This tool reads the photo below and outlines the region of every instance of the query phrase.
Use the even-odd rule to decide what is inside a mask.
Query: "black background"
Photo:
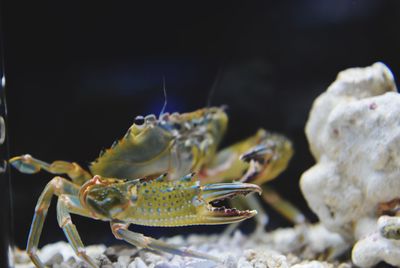
[[[12,156],[27,153],[45,161],[60,160],[76,161],[84,166],[96,158],[100,150],[108,147],[128,129],[136,115],[158,114],[163,104],[162,77],[165,76],[168,95],[167,112],[185,112],[206,106],[209,98],[213,105],[229,105],[230,124],[224,146],[252,134],[260,127],[283,133],[293,140],[296,152],[288,170],[271,183],[283,195],[303,210],[311,220],[315,220],[300,193],[298,183],[301,173],[313,164],[303,130],[313,99],[326,89],[339,71],[349,67],[366,66],[378,61],[386,63],[396,76],[400,76],[400,1],[359,1],[342,0],[272,1],[148,1],[134,4],[116,1],[98,2],[92,1],[41,1],[3,0],[3,21],[9,124],[10,147]],[[15,239],[17,246],[24,247],[38,196],[52,176],[43,172],[36,175],[24,175],[14,171],[12,175]],[[73,219],[85,243],[114,243],[108,224],[76,216]],[[207,227],[151,228],[136,226],[135,230],[157,237],[181,233],[200,232],[221,232],[222,226]],[[53,203],[45,224],[41,244],[65,239],[58,227]],[[269,229],[290,224],[268,208],[271,218]],[[253,226],[247,221],[243,227],[249,231]]]

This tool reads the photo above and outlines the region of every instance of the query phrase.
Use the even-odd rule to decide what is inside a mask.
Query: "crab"
[[[23,173],[32,174],[43,170],[56,175],[66,174],[71,180],[58,176],[54,177],[46,186],[38,200],[27,243],[27,251],[34,264],[38,267],[45,267],[36,252],[45,217],[53,195],[58,196],[57,209],[57,219],[69,242],[77,255],[92,267],[97,267],[96,262],[85,253],[85,249],[77,230],[71,219],[71,213],[109,222],[114,236],[136,246],[186,256],[218,260],[215,256],[179,247],[127,230],[130,224],[150,226],[182,226],[187,225],[236,223],[257,215],[256,210],[241,210],[234,208],[217,207],[215,204],[222,200],[255,192],[262,194],[259,185],[274,178],[285,169],[292,154],[291,142],[283,136],[260,130],[253,136],[218,152],[218,146],[226,130],[228,118],[223,107],[210,107],[187,113],[161,114],[158,119],[155,115],[138,116],[123,138],[116,142],[92,163],[87,171],[77,164],[59,160],[48,164],[29,155],[18,156],[10,159],[10,164]],[[283,209],[291,217],[297,216],[296,211]],[[278,208],[282,209],[281,202],[273,202]]]

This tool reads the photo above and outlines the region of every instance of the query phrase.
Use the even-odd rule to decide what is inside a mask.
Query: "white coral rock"
[[[395,266],[400,266],[400,240],[388,239],[382,236],[380,230],[384,227],[388,225],[392,225],[392,227],[394,222],[400,229],[400,217],[393,217],[383,216],[379,218],[377,231],[372,234],[367,236],[356,243],[354,247],[352,252],[352,256],[353,262],[362,267],[370,267],[375,265],[383,260],[388,263]]]
[[[400,96],[397,91],[392,74],[388,68],[382,63],[376,63],[368,68],[354,68],[340,72],[335,82],[321,95],[314,102],[306,127],[306,133],[310,146],[311,151],[317,163],[302,175],[300,184],[304,195],[310,207],[318,216],[321,222],[329,229],[339,233],[350,243],[371,236],[378,236],[385,240],[377,231],[377,205],[400,197]],[[389,260],[383,251],[400,250],[397,244],[390,243],[381,244],[386,250],[378,251],[370,247],[365,249],[362,257],[385,261]],[[360,258],[352,258],[355,263],[364,266],[371,266],[366,263],[357,263]]]

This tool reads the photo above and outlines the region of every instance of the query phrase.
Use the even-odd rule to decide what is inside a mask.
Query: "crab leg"
[[[93,259],[87,255],[85,249],[75,225],[72,222],[69,210],[73,209],[73,205],[70,201],[69,197],[66,195],[61,195],[58,200],[57,207],[57,219],[60,227],[63,229],[64,233],[77,256],[84,260],[92,267],[98,267]],[[78,208],[79,210],[84,208]]]
[[[291,203],[280,196],[274,189],[269,186],[265,185],[262,185],[263,192],[262,193],[262,197],[269,205],[283,216],[290,221],[295,224],[302,224],[306,222],[306,218],[302,212],[296,207]]]
[[[236,199],[238,200],[234,200],[230,201],[234,204],[235,207],[249,207],[257,211],[257,216],[256,214],[254,218],[256,222],[256,229],[253,236],[257,237],[258,235],[262,235],[263,230],[264,232],[264,227],[268,224],[269,220],[268,214],[266,213],[264,209],[261,205],[260,203],[254,195],[251,195],[246,197],[246,199],[242,198]],[[230,224],[224,231],[223,234],[225,236],[230,236],[237,228],[240,224],[242,222],[238,222]]]
[[[114,235],[117,239],[121,239],[135,246],[157,251],[165,252],[186,257],[192,257],[213,260],[211,261],[221,262],[221,259],[211,255],[204,253],[195,251],[188,249],[183,249],[180,246],[166,243],[162,241],[149,237],[145,236],[142,234],[134,232],[128,230],[129,224],[118,222],[111,222],[111,228]]]
[[[63,195],[77,196],[80,188],[69,181],[61,177],[55,177],[48,183],[39,198],[36,207],[28,238],[27,246],[26,250],[30,257],[32,261],[36,266],[41,268],[45,266],[36,253],[39,242],[40,236],[42,232],[43,226],[53,195]],[[85,215],[84,209],[77,209],[77,214]]]
[[[209,165],[202,171],[201,175],[203,183],[211,183],[236,180],[241,177],[245,171],[246,175],[242,177],[242,182],[249,182],[257,184],[261,184],[274,178],[285,169],[292,153],[291,143],[285,138],[281,136],[269,134],[264,130],[261,129],[254,135],[228,147],[218,152]],[[257,171],[253,166],[258,164]]]
[[[72,163],[64,161],[55,161],[51,163],[47,163],[43,161],[33,158],[30,154],[25,154],[25,155],[14,157],[8,162],[12,165],[22,173],[31,174],[36,173],[43,169],[50,173],[55,174],[67,174],[72,180],[75,184],[82,185],[86,181],[92,178],[89,172],[85,170],[76,163]]]
[[[254,195],[250,195],[246,200],[249,206],[254,209],[258,212],[256,216],[255,217],[256,225],[256,229],[254,233],[255,236],[261,235],[264,231],[265,226],[268,224],[269,220],[268,214],[265,211],[260,203]]]
[[[301,211],[288,201],[283,198],[271,187],[264,184],[262,186],[263,191],[262,194],[263,199],[274,209],[283,216],[290,221],[295,224],[301,224],[305,222],[305,216],[301,212]],[[269,152],[269,150],[266,146],[260,145],[253,148],[249,151],[244,154],[240,157],[243,161],[249,162],[249,167],[247,171],[243,176],[240,181],[243,182],[252,182],[253,178],[256,178],[262,172],[263,166],[267,164],[271,159],[266,159],[262,157],[267,152]],[[260,230],[265,225],[259,226],[265,220],[260,218],[261,217],[268,219],[268,217],[263,209],[261,209],[261,206],[257,205],[257,201],[254,197],[250,197],[247,202],[251,202],[251,207],[255,208],[260,212],[256,217],[257,223],[257,229]]]

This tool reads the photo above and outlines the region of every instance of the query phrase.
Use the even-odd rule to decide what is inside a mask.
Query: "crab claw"
[[[214,207],[215,203],[225,199],[229,199],[237,195],[244,195],[255,192],[261,193],[260,187],[253,184],[237,182],[229,183],[201,184],[199,180],[190,179],[194,174],[190,174],[180,180],[168,181],[170,180],[147,179],[128,181],[119,186],[113,184],[107,185],[109,193],[112,189],[110,188],[121,187],[112,192],[125,192],[124,195],[129,202],[117,205],[121,209],[115,217],[121,217],[120,220],[128,221],[137,224],[148,226],[176,226],[199,225],[212,225],[238,222],[254,216],[258,212],[248,210],[242,211],[234,208]],[[87,203],[102,207],[105,205],[104,196],[97,193],[89,195],[93,200]],[[115,207],[118,202],[112,201],[112,206]],[[104,192],[106,188],[99,189]],[[97,183],[95,187],[100,187]]]
[[[235,208],[215,207],[211,204],[227,199],[230,199],[237,195],[246,195],[250,193],[256,192],[261,195],[261,190],[259,186],[253,184],[245,183],[235,182],[233,183],[226,183],[208,184],[203,186],[202,189],[201,199],[208,204],[207,205],[205,211],[203,211],[203,218],[204,216],[208,224],[223,224],[236,222],[244,220],[254,216],[258,213],[254,210],[246,210],[242,211]]]

